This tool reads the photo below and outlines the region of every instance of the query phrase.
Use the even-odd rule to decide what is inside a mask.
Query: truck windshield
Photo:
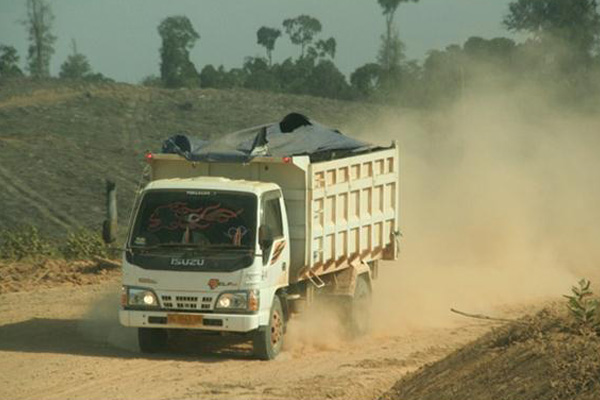
[[[136,248],[182,247],[214,248],[228,248],[253,249],[255,241],[257,198],[251,194],[235,192],[215,191],[166,190],[164,191],[149,191],[143,197],[132,233],[130,246]]]

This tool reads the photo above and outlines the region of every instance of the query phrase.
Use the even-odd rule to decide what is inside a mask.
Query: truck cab
[[[124,258],[121,321],[122,325],[139,328],[140,350],[148,352],[160,351],[166,346],[168,334],[166,329],[198,329],[211,331],[247,333],[256,330],[255,347],[261,358],[269,358],[278,352],[286,316],[283,314],[282,299],[273,300],[288,284],[289,264],[289,237],[287,215],[280,187],[273,183],[258,182],[211,177],[197,177],[184,179],[164,179],[151,182],[140,195]]]

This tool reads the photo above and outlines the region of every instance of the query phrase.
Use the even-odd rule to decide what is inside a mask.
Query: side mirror
[[[265,225],[261,225],[259,229],[259,239],[259,244],[262,250],[268,249],[271,246],[273,242],[273,235],[271,230],[269,226]]]

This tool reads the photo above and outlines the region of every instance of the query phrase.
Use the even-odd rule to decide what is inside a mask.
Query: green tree
[[[260,90],[268,90],[275,91],[278,87],[277,80],[270,67],[264,59],[260,57],[248,57],[245,62],[243,68],[246,77],[245,84],[245,88]]]
[[[368,63],[358,68],[351,74],[350,78],[351,86],[361,97],[368,98],[377,90],[382,67],[376,63]]]
[[[314,62],[308,58],[299,59],[297,63],[291,58],[287,58],[280,64],[276,64],[272,67],[272,71],[279,83],[280,89],[283,92],[294,93],[298,93],[302,90],[305,81],[308,75],[307,68],[302,68],[297,64],[309,64],[309,68],[314,67]],[[300,63],[301,60],[305,62]]]
[[[257,32],[257,43],[262,46],[266,48],[267,57],[269,61],[269,65],[272,65],[272,53],[275,47],[276,40],[281,36],[281,32],[279,29],[271,28],[263,26]]]
[[[496,63],[509,62],[513,57],[516,47],[514,40],[502,37],[490,39],[486,39],[479,37],[470,37],[463,46],[464,51],[466,55],[474,59],[482,61],[487,61]]]
[[[145,76],[140,82],[141,86],[154,87],[161,87],[162,85],[162,80],[157,76],[153,74],[152,74]]]
[[[575,56],[580,59],[590,60],[592,52],[597,45],[600,38],[600,16],[598,12],[598,5],[596,0],[517,0],[509,4],[509,12],[505,17],[503,23],[512,32],[529,32],[537,42],[546,44],[559,42],[560,47],[569,49],[569,58]]]
[[[217,88],[221,87],[221,75],[217,70],[212,64],[207,64],[209,65],[204,66],[200,73],[200,82],[202,88]]]
[[[0,45],[0,78],[7,77],[16,77],[24,75],[18,66],[19,56],[16,49],[12,46],[4,45]]]
[[[467,64],[463,48],[457,44],[448,45],[444,51],[437,50],[433,50],[429,52],[424,62],[423,69],[423,87],[425,91],[425,101],[431,105],[449,103],[460,97],[463,93],[470,75],[467,69]]]
[[[65,79],[83,79],[91,74],[91,68],[86,56],[80,53],[75,53],[70,55],[61,66],[60,69],[59,77]]]
[[[391,71],[399,66],[402,57],[403,47],[396,29],[394,25],[394,20],[396,12],[400,4],[406,2],[418,2],[418,0],[377,0],[382,9],[385,19],[386,29],[385,33],[382,37],[382,45],[379,54],[379,61],[384,71]]]
[[[405,57],[404,53],[405,47],[403,43],[400,39],[397,31],[393,31],[390,37],[382,37],[382,44],[379,50],[377,61],[378,61],[382,68],[382,74],[391,76],[399,70],[401,64]]]
[[[77,47],[75,42],[73,39],[72,46],[72,53],[61,66],[59,77],[65,79],[84,79],[90,77],[92,74],[92,70],[86,56],[82,54],[77,51]]]
[[[43,0],[27,0],[27,18],[23,23],[28,31],[30,44],[28,50],[28,68],[32,77],[39,78],[44,78],[50,75],[49,68],[51,56],[54,54],[54,43],[56,38],[51,32],[52,24],[54,20],[54,16],[50,7],[49,3]]]
[[[203,68],[200,74],[200,82],[202,88],[232,88],[243,87],[247,82],[247,72],[240,68],[233,68],[228,71],[221,65],[218,69],[209,64]],[[267,63],[263,60],[259,59],[265,64]]]
[[[332,37],[328,38],[330,39],[324,40],[319,40],[315,46],[319,56],[323,58],[328,56],[332,59],[335,58],[336,51],[337,47],[337,41]]]
[[[224,73],[224,79],[223,84],[225,88],[234,88],[243,87],[246,81],[247,81],[247,77],[245,71],[241,68],[231,68],[228,72]],[[224,71],[223,66],[220,66],[220,71]]]
[[[160,51],[161,62],[160,66],[161,78],[165,86],[171,88],[187,86],[197,86],[199,79],[198,74],[194,65],[190,59],[190,52],[196,42],[200,38],[199,34],[195,31],[189,19],[184,16],[172,16],[164,19],[158,27],[158,31],[162,41],[162,45]]]
[[[306,15],[301,15],[295,18],[287,19],[283,21],[283,26],[287,35],[289,36],[292,43],[301,46],[301,51],[300,58],[304,57],[306,47],[312,43],[314,36],[321,32],[322,26],[319,20],[313,17]]]
[[[344,99],[348,99],[350,93],[349,86],[344,75],[339,70],[331,60],[321,60],[318,64],[311,69],[310,74],[305,82],[306,88],[306,92],[311,95],[331,98]]]

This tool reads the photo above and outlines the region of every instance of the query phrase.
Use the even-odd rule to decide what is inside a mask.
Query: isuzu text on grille
[[[170,264],[172,266],[203,266],[204,264],[204,259],[188,259],[172,258]]]

